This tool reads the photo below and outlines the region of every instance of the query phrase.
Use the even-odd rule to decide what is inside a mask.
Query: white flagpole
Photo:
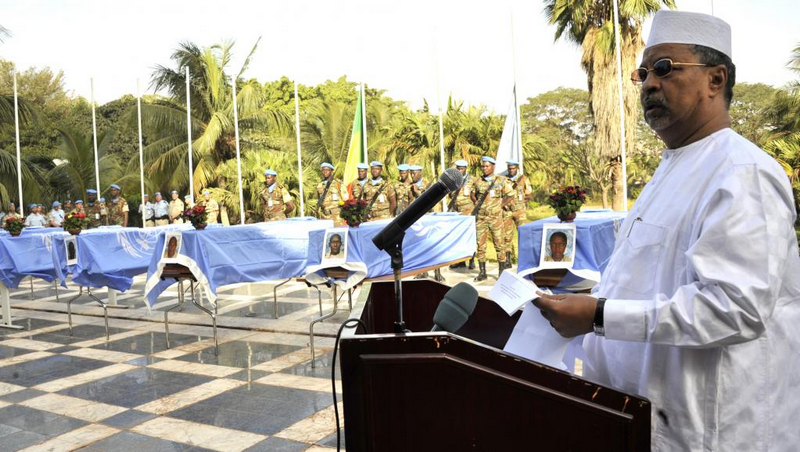
[[[516,49],[514,33],[513,9],[512,8],[511,17],[511,28],[512,50],[513,72],[513,76],[514,86],[513,91],[516,119],[516,128],[517,142],[519,153],[519,174],[524,174],[524,154],[522,146],[521,131],[521,117],[519,104],[517,96],[517,76],[516,53]]]
[[[625,127],[623,88],[621,53],[621,42],[619,26],[618,9],[618,1],[614,0],[613,5],[613,10],[616,56],[618,71],[618,87],[620,118],[620,128],[621,150],[623,200],[623,211],[628,211],[627,202],[627,173]]]
[[[90,78],[91,97],[92,113],[93,142],[94,150],[94,160],[95,166],[96,186],[98,200],[101,195],[99,175],[98,151],[96,122],[95,105],[94,98],[93,79],[94,78]]]
[[[15,127],[16,143],[17,174],[18,182],[19,199],[17,208],[20,216],[24,216],[24,207],[22,183],[21,156],[21,152],[19,132],[19,123],[18,100],[17,80],[16,75],[16,69],[14,69],[13,76],[14,98]]]
[[[140,184],[142,208],[142,226],[144,229],[146,222],[146,209],[144,197],[145,190],[144,185],[143,151],[142,127],[141,104],[141,99],[139,79],[137,77],[137,109],[138,131],[139,152],[140,174]]]
[[[190,88],[190,77],[189,68],[188,65],[185,69],[186,89],[187,126],[188,151],[189,173],[189,189],[192,202],[195,202],[194,195],[195,197],[193,178],[193,158],[192,143],[191,120],[191,111]]]
[[[234,117],[235,139],[237,166],[237,173],[239,194],[240,214],[240,224],[245,225],[245,217],[243,193],[242,176],[240,150],[240,144],[238,124],[237,90],[236,89],[236,80],[234,77],[233,84],[233,109]]]
[[[362,82],[361,89],[361,94],[362,130],[362,139],[364,147],[364,154],[366,162],[365,163],[369,164],[368,152],[367,137],[366,111],[365,106],[365,99],[366,97],[365,86]]]
[[[445,169],[444,133],[443,130],[443,110],[441,104],[438,59],[438,35],[437,33],[435,43],[435,67],[436,83],[437,97],[439,137],[440,163],[440,168],[442,174]],[[447,202],[446,197],[442,199],[442,204],[443,212],[447,212]],[[436,173],[434,170],[434,176]]]
[[[298,82],[294,81],[294,90],[295,112],[296,143],[297,152],[299,184],[300,204],[300,216],[305,217],[304,202],[304,197],[303,176],[302,163],[301,148],[300,129],[299,106],[299,101],[297,83]]]

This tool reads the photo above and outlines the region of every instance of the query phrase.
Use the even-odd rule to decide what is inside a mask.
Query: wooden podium
[[[347,452],[431,451],[645,451],[650,449],[650,401],[601,386],[562,371],[504,353],[502,349],[520,315],[510,317],[491,301],[481,298],[469,320],[456,335],[430,331],[434,312],[449,287],[429,280],[403,281],[404,319],[412,334],[392,335],[395,309],[392,283],[372,283],[365,301],[353,315],[366,323],[370,334],[348,330],[341,340],[341,365]]]

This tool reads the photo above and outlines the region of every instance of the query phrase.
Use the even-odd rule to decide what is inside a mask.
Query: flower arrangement
[[[367,207],[369,203],[365,200],[360,200],[349,199],[349,200],[340,202],[339,204],[341,208],[339,215],[350,227],[357,227],[362,223],[368,219]]]
[[[24,218],[17,216],[12,216],[14,217],[7,218],[4,223],[4,228],[10,235],[15,237],[19,235],[24,227]]]
[[[195,205],[195,206],[183,212],[180,216],[185,221],[191,222],[195,229],[204,229],[207,223],[207,216],[206,207],[202,205]]]
[[[563,221],[570,221],[575,218],[575,213],[579,211],[581,207],[586,200],[585,191],[578,186],[569,186],[552,191],[546,202],[556,211],[559,218]]]
[[[82,212],[74,212],[66,215],[62,224],[63,229],[73,235],[78,235],[82,230],[87,228],[89,223],[87,219],[86,213]]]

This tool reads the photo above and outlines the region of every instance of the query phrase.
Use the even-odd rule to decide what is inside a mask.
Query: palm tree
[[[56,199],[78,199],[84,197],[87,189],[93,188],[97,186],[94,159],[93,135],[65,128],[60,128],[61,143],[57,151],[55,162],[56,166],[47,173],[48,184],[53,190],[52,196]],[[113,130],[99,132],[98,137],[98,158],[101,193],[106,192],[111,183],[122,185],[123,192],[138,192],[138,171],[134,173],[128,172],[124,175],[116,157],[106,152],[114,137]],[[134,181],[137,188],[133,189]]]
[[[202,49],[191,43],[182,43],[171,57],[177,64],[176,70],[159,65],[153,75],[151,86],[157,91],[163,89],[171,95],[142,106],[143,125],[157,137],[145,150],[149,174],[155,186],[165,189],[188,189],[188,145],[186,141],[186,89],[185,68],[189,68],[191,78],[190,82],[195,196],[204,189],[216,184],[217,166],[235,157],[235,138],[231,78],[225,71],[230,62],[233,42],[227,42]],[[236,76],[238,115],[242,150],[249,144],[244,141],[245,131],[257,128],[273,128],[284,131],[290,129],[290,118],[284,113],[265,107],[260,84],[255,80],[243,80],[242,75],[258,45],[257,41]]]
[[[590,107],[595,123],[595,151],[611,163],[613,191],[612,206],[615,210],[621,210],[626,200],[622,199],[623,190],[621,172],[621,142],[619,130],[619,105],[613,17],[613,0],[545,0],[545,13],[550,23],[556,26],[555,40],[564,38],[582,46],[581,66],[586,73],[590,95]],[[645,45],[640,36],[644,19],[659,10],[663,6],[675,8],[675,0],[619,0],[619,27],[621,40],[622,76],[631,73],[636,67],[636,57]],[[626,83],[623,94],[626,133],[625,141],[627,149],[632,149],[638,102],[638,90],[632,83]]]

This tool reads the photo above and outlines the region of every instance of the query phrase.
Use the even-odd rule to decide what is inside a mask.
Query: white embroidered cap
[[[705,46],[716,50],[726,55],[732,59],[731,28],[729,24],[718,18],[707,14],[660,9],[655,15],[647,42],[647,48],[662,44],[691,44]]]

